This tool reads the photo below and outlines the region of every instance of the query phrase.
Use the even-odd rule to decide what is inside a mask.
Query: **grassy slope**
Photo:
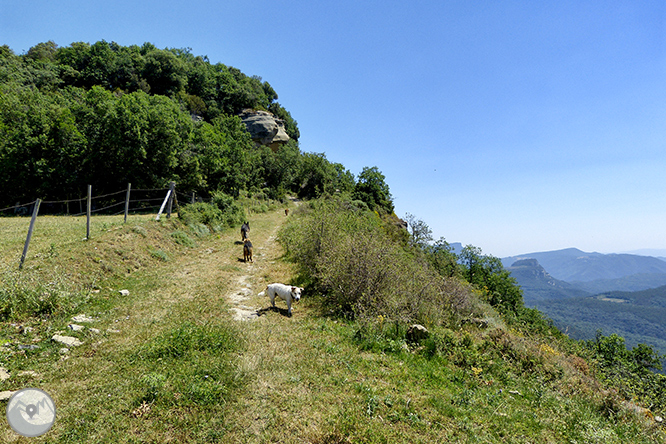
[[[364,351],[354,339],[357,328],[353,323],[317,316],[314,304],[307,294],[288,319],[283,311],[261,310],[262,316],[251,322],[232,321],[229,309],[236,304],[229,299],[249,285],[252,296],[241,304],[266,309],[269,301],[256,295],[271,281],[289,282],[294,273],[291,265],[281,260],[281,250],[273,238],[285,218],[282,210],[251,216],[255,264],[239,263],[242,253],[237,229],[196,239],[193,248],[175,243],[170,233],[185,229],[176,221],[156,223],[147,217],[134,216],[124,227],[121,218],[95,218],[91,240],[84,243],[84,219],[40,218],[22,280],[57,281],[58,288],[100,289],[99,293],[84,291],[78,307],[66,307],[41,322],[37,317],[20,321],[34,330],[22,335],[10,322],[3,323],[0,336],[11,343],[0,352],[2,363],[13,376],[0,384],[2,391],[37,385],[53,395],[59,415],[51,432],[33,442],[455,442],[666,442],[663,431],[624,408],[609,416],[603,407],[610,397],[599,392],[598,386],[555,350],[510,333],[496,339],[509,342],[506,356],[483,355],[482,345],[490,333],[484,331],[454,332],[459,344],[470,343],[446,360],[404,350],[400,343],[383,351]],[[80,313],[100,317],[94,325],[103,333],[74,333],[86,343],[62,356],[57,345],[47,340],[57,331],[66,332],[71,315]],[[0,259],[11,270],[20,255],[28,219],[0,219]],[[547,362],[548,372],[521,370],[510,352]],[[7,442],[26,442],[5,428],[0,435]],[[34,351],[18,351],[17,344],[34,343],[41,347]],[[4,270],[3,286],[17,279],[17,273]],[[477,367],[466,365],[466,354],[474,353]],[[118,296],[118,289],[129,289],[130,297]],[[19,375],[24,370],[37,371],[37,375]]]

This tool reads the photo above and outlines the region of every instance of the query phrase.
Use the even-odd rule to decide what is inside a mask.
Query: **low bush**
[[[241,206],[232,197],[221,192],[213,193],[213,195],[210,203],[202,202],[198,202],[181,207],[179,211],[179,216],[187,225],[202,224],[209,226],[216,232],[226,227],[232,227],[243,222],[245,214]]]
[[[183,231],[179,230],[176,231],[172,233],[171,232],[171,236],[176,243],[184,246],[192,248],[196,246],[195,242],[190,238],[188,234]]]
[[[348,211],[351,203],[337,198],[312,202],[309,211],[291,221],[281,232],[280,238],[286,249],[288,255],[300,265],[302,278],[306,282],[310,282],[314,291],[322,296],[322,308],[329,312],[364,319],[371,319],[381,316],[388,320],[404,323],[417,322],[427,325],[440,324],[457,324],[462,316],[469,315],[475,308],[468,288],[458,280],[444,278],[407,249],[392,241],[382,219],[375,214],[356,206],[357,211]]]

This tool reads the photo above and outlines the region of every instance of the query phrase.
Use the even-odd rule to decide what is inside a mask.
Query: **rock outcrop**
[[[279,119],[270,112],[247,109],[239,114],[251,136],[252,140],[259,144],[269,146],[275,152],[283,145],[287,143],[290,138],[285,131],[283,120]]]

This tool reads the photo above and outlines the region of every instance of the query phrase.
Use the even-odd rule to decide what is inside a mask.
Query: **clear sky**
[[[659,1],[477,1],[249,0],[243,1],[97,0],[21,1],[0,0],[0,41],[20,55],[36,44],[51,40],[64,47],[74,42],[114,41],[122,45],[152,43],[160,48],[191,48],[192,53],[229,65],[269,82],[279,94],[279,101],[299,123],[302,151],[324,153],[330,161],[342,163],[356,175],[366,166],[377,166],[384,174],[393,194],[398,217],[410,213],[427,222],[436,238],[478,246],[487,254],[502,256],[572,247],[607,253],[649,248],[666,250],[666,3]]]

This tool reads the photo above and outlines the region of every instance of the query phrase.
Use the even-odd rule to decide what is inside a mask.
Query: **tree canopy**
[[[376,167],[364,169],[356,183],[354,176],[340,164],[330,162],[323,153],[302,153],[298,143],[300,134],[297,123],[288,111],[277,102],[278,94],[271,85],[258,76],[248,76],[236,68],[219,63],[211,63],[206,56],[195,56],[190,49],[159,49],[150,43],[128,46],[101,41],[95,43],[75,42],[64,48],[51,41],[37,44],[20,56],[5,45],[0,47],[0,171],[1,207],[36,199],[67,199],[84,195],[87,185],[93,185],[96,193],[114,192],[125,188],[129,181],[134,188],[159,188],[174,180],[180,189],[210,196],[218,191],[236,197],[243,190],[262,189],[275,199],[293,193],[305,198],[314,198],[326,194],[353,194],[372,208],[387,212],[393,211],[388,185]],[[252,142],[238,114],[248,108],[269,111],[284,121],[285,129],[291,140],[276,153]]]

